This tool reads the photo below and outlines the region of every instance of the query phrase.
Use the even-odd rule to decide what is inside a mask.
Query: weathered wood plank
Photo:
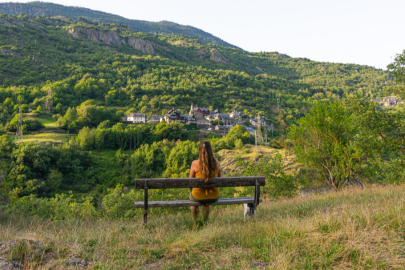
[[[265,176],[243,176],[241,177],[219,177],[213,178],[207,183],[205,183],[198,178],[161,178],[139,179],[135,179],[135,189],[144,189],[146,179],[148,188],[149,189],[179,188],[202,187],[224,187],[247,186],[255,186],[256,179],[258,180],[260,187],[265,185]]]
[[[201,206],[201,204],[199,203],[188,200],[177,200],[173,201],[149,201],[148,203],[148,207],[178,207],[197,206]],[[209,205],[225,205],[238,204],[253,203],[254,201],[254,197],[240,197],[238,198],[221,198],[216,202]],[[135,201],[134,204],[136,208],[143,208],[144,206],[144,202],[142,201]],[[260,197],[260,202],[262,202],[262,200]]]

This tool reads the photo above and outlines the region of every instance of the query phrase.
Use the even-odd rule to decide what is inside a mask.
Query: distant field
[[[63,143],[68,142],[66,135],[66,131],[62,130],[56,126],[56,119],[46,116],[34,116],[30,114],[26,114],[23,119],[37,120],[42,123],[46,128],[39,130],[37,134],[28,134],[23,136],[24,142],[58,142]],[[14,141],[15,135],[9,135]]]
[[[37,133],[39,134],[28,135],[24,135],[23,138],[24,142],[60,142],[64,143],[68,142],[68,139],[66,138],[66,134],[56,133]],[[13,141],[15,137],[15,135],[9,135],[12,139]]]
[[[54,119],[50,117],[42,117],[32,116],[28,114],[28,115],[25,116],[24,119],[28,119],[37,120],[42,123],[45,127],[55,127],[56,129],[56,119]]]

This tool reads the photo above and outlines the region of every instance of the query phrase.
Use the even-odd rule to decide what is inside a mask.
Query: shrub
[[[103,198],[102,205],[103,213],[106,217],[113,218],[132,218],[136,215],[136,210],[134,207],[134,203],[137,199],[136,197],[135,190],[132,190],[125,194],[122,191],[122,186],[118,185],[114,190]]]
[[[22,122],[27,131],[35,131],[45,127],[44,126],[41,122],[40,122],[37,120],[28,119],[24,119]],[[8,123],[6,124],[5,129],[10,132],[15,132],[17,129],[18,116],[16,117]]]
[[[266,185],[264,188],[263,192],[275,197],[283,196],[290,197],[296,194],[298,190],[298,186],[297,179],[295,176],[285,174],[283,170],[282,171],[283,162],[281,154],[276,154],[274,158],[268,157],[264,157],[258,160],[257,162],[245,161],[238,157],[236,165],[243,170],[243,175],[248,176],[266,176]]]
[[[38,198],[33,195],[18,198],[14,195],[12,201],[9,205],[10,210],[15,213],[23,215],[31,215],[38,216],[45,219],[57,220],[74,219],[91,219],[97,216],[97,213],[92,203],[92,197],[86,197],[82,203],[77,202],[73,199],[73,195],[71,192],[69,195],[63,194],[58,194],[51,198]]]

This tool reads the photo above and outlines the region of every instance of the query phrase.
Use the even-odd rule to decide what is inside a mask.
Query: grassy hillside
[[[101,220],[97,221],[85,220],[44,221],[34,218],[11,216],[4,211],[0,212],[0,241],[31,239],[30,245],[22,245],[10,249],[3,255],[7,259],[23,263],[27,269],[66,269],[66,261],[71,258],[80,258],[90,262],[89,269],[270,269],[400,269],[405,264],[403,227],[405,208],[403,197],[405,186],[370,187],[362,189],[352,189],[343,191],[275,201],[266,201],[260,205],[256,219],[244,221],[242,206],[214,207],[209,222],[205,224],[198,220],[194,226],[187,208],[174,214],[152,215],[147,226],[142,225],[141,212],[134,220],[120,221]]]
[[[0,3],[0,14],[4,13],[12,15],[18,15],[23,14],[35,16],[52,15],[56,16],[60,15],[75,19],[83,18],[102,23],[112,23],[125,24],[131,29],[137,31],[144,32],[168,34],[174,34],[191,36],[196,38],[202,42],[206,43],[210,43],[226,47],[235,48],[239,48],[234,45],[230,44],[215,36],[200,29],[190,26],[182,25],[169,21],[153,22],[138,20],[132,20],[116,15],[99,11],[78,7],[60,5],[52,3],[40,2],[30,2],[28,3]]]

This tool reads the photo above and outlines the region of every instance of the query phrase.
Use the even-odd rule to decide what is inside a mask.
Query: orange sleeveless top
[[[219,188],[217,187],[214,187],[210,188],[193,188],[192,193],[193,197],[198,200],[213,199],[217,199],[219,196]],[[195,175],[195,178],[202,178],[202,176],[200,173],[200,171],[197,171]],[[218,169],[210,176],[213,177],[218,177],[218,173],[219,173]],[[197,159],[197,164],[200,169],[199,162]]]

